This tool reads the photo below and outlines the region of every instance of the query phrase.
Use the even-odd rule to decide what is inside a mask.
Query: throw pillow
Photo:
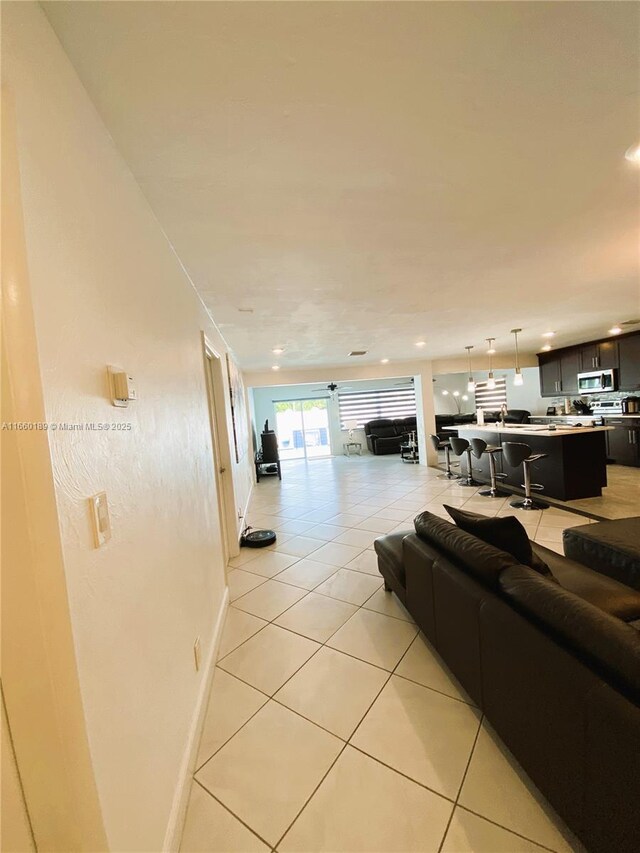
[[[547,575],[551,573],[549,568],[532,550],[530,541],[523,525],[514,516],[496,517],[489,517],[445,505],[443,505],[458,527],[468,533],[497,548],[510,554],[522,564],[528,566],[541,574]]]

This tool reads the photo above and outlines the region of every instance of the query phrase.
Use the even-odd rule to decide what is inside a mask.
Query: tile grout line
[[[382,692],[387,686],[394,675],[416,685],[445,697],[462,703],[477,710],[476,706],[471,703],[401,675],[397,671],[400,664],[420,635],[419,629],[414,622],[401,617],[367,608],[366,605],[372,598],[378,594],[381,587],[376,588],[361,604],[355,604],[351,601],[316,592],[317,588],[335,576],[341,569],[366,576],[377,577],[374,574],[345,566],[334,567],[329,564],[324,564],[336,569],[329,577],[321,581],[313,588],[300,587],[281,579],[280,583],[297,589],[304,590],[303,596],[272,619],[266,620],[262,617],[256,617],[266,622],[261,628],[225,654],[216,664],[224,672],[231,677],[259,692],[266,699],[259,708],[244,722],[242,726],[227,739],[216,750],[195,772],[198,772],[225,746],[271,701],[344,743],[337,756],[278,841],[275,845],[265,842],[269,848],[274,851],[291,829],[304,811],[345,750],[349,746],[388,769],[439,797],[453,803],[453,808],[439,848],[444,844],[454,814],[457,807],[476,815],[476,813],[459,804],[459,799],[473,756],[484,718],[482,715],[469,757],[455,801],[421,783],[364,751],[353,744],[352,740],[366,717]],[[346,740],[293,708],[291,708],[275,697],[277,693],[281,690],[319,653],[322,648],[326,648],[387,673],[387,677],[373,698],[367,709],[360,718],[349,738]],[[258,636],[268,625],[273,625],[294,635],[318,644],[318,648],[270,695],[241,678],[234,673],[228,671],[221,665],[226,658],[250,640]],[[417,631],[395,665],[392,671],[329,645],[330,640],[361,610],[387,617],[413,626]],[[277,624],[277,620],[287,612],[308,597],[311,592],[317,595],[321,595],[329,600],[348,604],[357,609],[323,641],[319,641],[300,633],[293,629]],[[375,534],[374,539],[386,534],[384,532],[372,531],[359,527],[359,524],[364,522],[388,508],[398,509],[398,511],[404,511],[407,507],[393,508],[393,504],[401,501],[419,491],[423,491],[420,497],[420,504],[438,503],[447,497],[459,499],[465,494],[456,495],[446,494],[448,490],[439,490],[437,494],[429,495],[424,495],[424,491],[428,490],[430,479],[427,477],[421,480],[421,484],[414,489],[404,492],[403,496],[396,497],[389,503],[376,508],[366,507],[373,510],[373,515],[361,519],[358,523],[347,526],[343,524],[333,524],[330,519],[340,515],[349,515],[349,508],[342,510],[324,521],[314,522],[311,526],[329,525],[345,527],[345,531],[350,529]],[[315,540],[323,543],[319,547],[303,555],[286,554],[286,541],[282,546],[283,550],[268,549],[272,553],[277,553],[295,559],[293,563],[269,578],[251,571],[250,566],[253,560],[249,560],[241,566],[229,567],[233,570],[240,569],[264,580],[253,589],[258,589],[270,580],[277,580],[279,575],[306,559],[313,561],[313,554],[324,546],[331,543],[353,547],[360,547],[345,543],[334,542],[337,537],[332,540]],[[226,810],[235,817],[259,839],[265,841],[251,827],[233,813],[225,804],[221,803]],[[394,519],[381,519],[381,520],[395,523],[392,532],[402,525],[409,524],[412,519],[408,518],[402,521]],[[552,850],[543,845],[516,832],[514,834],[539,846],[544,849]],[[513,831],[479,814],[477,816],[509,832]],[[358,559],[365,553],[374,549],[370,546],[365,546],[353,559]],[[250,590],[235,598],[231,605],[235,606],[237,601],[250,594],[254,590]],[[542,515],[538,520],[534,531],[530,538],[535,541]],[[221,802],[197,779],[193,779],[217,801]],[[289,534],[292,538],[299,537],[305,538],[307,530],[299,533]],[[459,505],[462,506],[470,500],[478,497],[475,492]],[[256,614],[244,610],[240,607],[235,607],[239,611],[255,617]],[[309,491],[299,489],[301,499]],[[335,483],[335,478],[331,478],[326,484],[330,486]],[[362,501],[354,504],[354,508],[362,503],[367,503],[368,497]],[[297,520],[282,516],[284,522]],[[411,510],[415,515],[424,508]],[[380,489],[375,493],[382,494],[385,489]],[[338,500],[345,500],[344,492]],[[298,518],[303,521],[304,514]],[[313,535],[306,538],[314,539]],[[400,483],[399,479],[393,481]],[[270,513],[264,512],[265,516]]]

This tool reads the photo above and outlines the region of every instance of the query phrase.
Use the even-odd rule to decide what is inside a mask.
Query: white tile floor
[[[561,532],[567,526],[588,523],[587,519],[555,509],[536,514],[512,510],[506,500],[480,498],[474,489],[437,479],[438,471],[401,463],[398,457],[363,457],[284,463],[282,483],[268,478],[255,487],[249,519],[251,525],[276,529],[279,541],[269,549],[241,551],[228,570],[231,599],[201,743],[182,844],[182,851],[278,851],[282,853],[362,853],[366,851],[511,853],[538,850],[565,851],[582,849],[527,778],[393,594],[383,591],[372,541],[386,531],[411,529],[414,516],[425,508],[446,518],[443,502],[491,515],[517,514],[534,540],[561,552]]]

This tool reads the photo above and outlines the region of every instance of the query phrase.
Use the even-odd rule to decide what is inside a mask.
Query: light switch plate
[[[106,492],[103,491],[91,497],[89,500],[94,536],[95,547],[98,548],[105,544],[111,537],[111,528],[109,512]]]

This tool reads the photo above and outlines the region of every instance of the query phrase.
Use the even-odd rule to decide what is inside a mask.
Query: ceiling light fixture
[[[542,347],[542,351],[550,351],[552,348],[552,346],[548,343]]]
[[[471,346],[466,346],[465,349],[467,350],[469,374],[468,377],[467,389],[470,393],[475,391],[475,384],[472,373],[471,358],[471,350],[475,347]]]
[[[487,389],[494,390],[496,386],[495,380],[492,368],[492,356],[495,352],[493,345],[495,338],[488,338],[486,339],[489,344],[488,355],[489,353],[489,370],[488,377],[486,385]]]
[[[285,349],[282,347],[277,347],[273,348],[272,353],[276,355],[280,355],[284,353]]]
[[[381,363],[384,364],[390,363],[388,358],[383,358],[382,360],[381,358]]]
[[[273,365],[271,369],[275,371],[276,371],[280,370],[280,366],[278,365]]]
[[[625,159],[635,165],[640,165],[640,144],[633,144],[625,153]]]
[[[543,332],[542,337],[547,338],[551,338],[556,335],[555,331],[548,331],[544,333]]]
[[[415,343],[415,346],[420,347],[424,347],[426,344],[426,342],[424,341],[419,341]]]
[[[608,331],[608,333],[613,335],[617,335],[622,333],[622,330],[620,326],[616,324],[611,328]]]
[[[523,378],[519,364],[518,338],[518,334],[522,331],[521,327],[516,329],[512,329],[510,333],[514,334],[515,340],[515,370],[513,383],[515,386],[519,386],[523,385]]]

